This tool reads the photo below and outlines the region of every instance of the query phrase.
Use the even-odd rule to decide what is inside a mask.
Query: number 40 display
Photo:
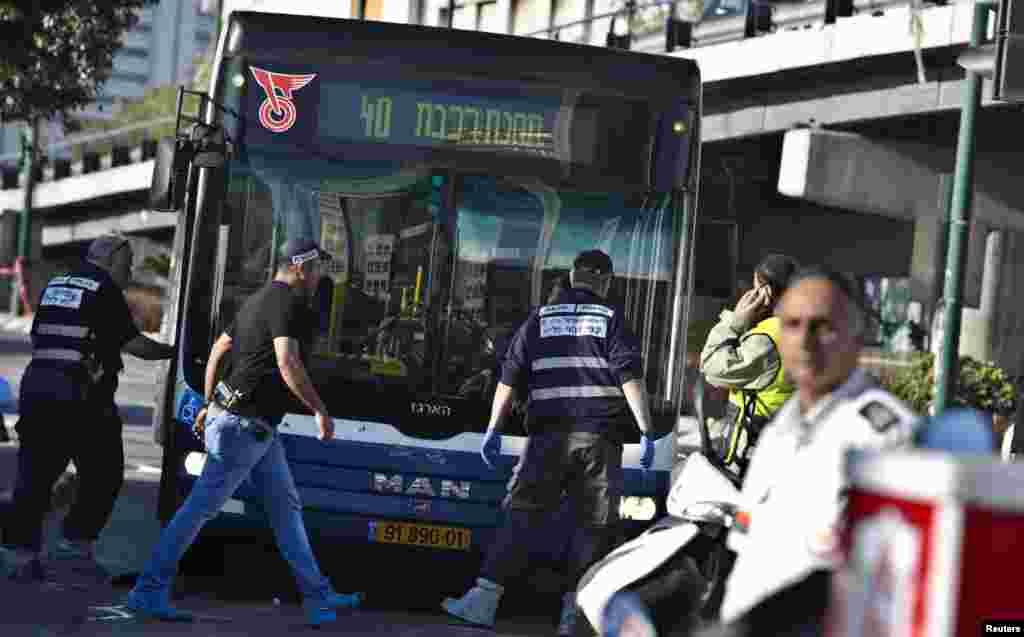
[[[362,95],[361,117],[365,123],[366,136],[381,139],[387,139],[390,135],[392,107],[392,99],[388,97],[381,97],[374,100],[370,96]]]

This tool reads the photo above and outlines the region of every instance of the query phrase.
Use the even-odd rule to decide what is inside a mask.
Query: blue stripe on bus
[[[369,472],[468,480],[484,485],[489,490],[496,484],[503,494],[519,456],[504,455],[499,458],[494,469],[487,468],[479,454],[474,452],[428,449],[409,446],[349,441],[334,441],[326,444],[316,439],[299,436],[282,435],[287,458],[293,467],[305,465],[322,467],[326,470],[347,469],[362,469]],[[625,494],[656,496],[668,492],[669,472],[665,470],[645,470],[624,468]]]
[[[328,443],[312,438],[301,436],[282,435],[282,440],[289,462],[293,464],[311,464],[332,467],[360,467],[372,471],[391,472],[467,479],[506,484],[517,461],[518,456],[504,455],[498,460],[495,469],[487,468],[478,452],[471,452],[427,449],[408,446],[336,440]]]

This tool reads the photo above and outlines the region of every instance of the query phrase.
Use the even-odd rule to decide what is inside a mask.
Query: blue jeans
[[[275,432],[261,440],[248,427],[257,428],[264,423],[221,411],[207,422],[205,432],[207,459],[202,473],[195,483],[187,499],[161,534],[158,544],[136,585],[135,592],[142,594],[167,594],[181,558],[206,523],[218,514],[224,504],[250,474],[263,497],[279,550],[292,569],[304,599],[322,600],[332,591],[330,583],[321,573],[310,546],[301,511],[301,504],[279,435]]]

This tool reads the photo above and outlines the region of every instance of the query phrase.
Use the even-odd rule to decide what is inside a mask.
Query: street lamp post
[[[967,242],[972,212],[974,187],[975,125],[981,102],[982,72],[968,68],[962,102],[951,209],[944,283],[943,330],[940,360],[936,361],[934,412],[937,416],[946,408],[955,392],[958,364],[959,341],[961,326],[963,274],[967,255]],[[969,46],[978,48],[985,38],[989,13],[997,4],[991,0],[976,0]]]
[[[17,256],[22,259],[23,264],[29,259],[31,251],[31,228],[38,148],[38,120],[32,117],[23,133],[21,167],[24,182],[23,191],[23,204],[17,227]],[[18,277],[13,277],[10,305],[12,314],[18,315],[28,310],[20,305],[19,282]],[[27,273],[22,275],[21,280],[27,283]]]

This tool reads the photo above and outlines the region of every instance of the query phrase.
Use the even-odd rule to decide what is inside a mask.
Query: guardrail
[[[158,140],[172,133],[176,117],[170,116],[138,123],[109,131],[75,135],[60,143],[39,148],[45,156],[36,164],[36,182],[46,182],[96,172],[118,166],[142,162],[155,157]],[[17,164],[19,159],[17,154],[0,155],[0,190],[21,188],[24,184],[24,176],[18,170]]]
[[[883,15],[887,9],[908,7],[915,4],[907,0],[815,0],[805,1],[743,0],[720,16],[714,12],[721,4],[714,0],[704,0],[704,17],[692,25],[689,49],[753,37],[762,37],[776,32],[818,27],[833,22],[838,18],[867,14]],[[666,7],[665,16],[649,20],[634,19],[632,50],[653,53],[664,53],[666,49],[666,35],[667,17],[672,14],[675,6],[692,4],[693,0],[654,0],[633,3],[632,10],[635,16],[642,11]],[[610,18],[625,19],[630,10],[628,3],[622,9],[593,16],[587,19],[575,20],[525,34],[529,37],[555,38],[562,30],[600,21],[608,22]],[[922,0],[920,7],[945,5],[960,0]],[[593,33],[590,39],[596,43],[601,41],[603,34]],[[749,24],[748,15],[758,24]],[[624,30],[620,27],[618,31],[620,36]]]

